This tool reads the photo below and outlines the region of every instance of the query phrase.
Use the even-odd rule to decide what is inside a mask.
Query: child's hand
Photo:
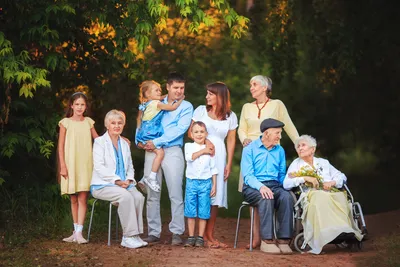
[[[60,175],[63,176],[64,179],[68,179],[68,171],[66,167],[66,166],[62,167],[60,169]]]
[[[184,100],[185,99],[185,95],[181,95],[183,96],[179,99],[181,100]]]
[[[217,186],[213,185],[210,193],[210,197],[214,197],[216,194],[216,187]]]

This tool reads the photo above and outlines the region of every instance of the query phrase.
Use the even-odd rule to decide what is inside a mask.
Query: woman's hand
[[[68,171],[66,166],[61,166],[60,169],[60,175],[64,177],[64,179],[68,179]]]
[[[206,148],[208,148],[210,152],[209,154],[211,155],[209,156],[214,156],[215,154],[215,147],[213,143],[207,139],[205,140]]]
[[[118,180],[114,182],[116,183],[115,184],[121,187],[126,189],[130,184],[131,181],[128,180],[124,181]]]
[[[214,151],[211,147],[207,147],[207,145],[202,151],[203,153],[201,154],[207,154],[212,155],[210,154],[214,153]]]
[[[303,177],[305,181],[306,182],[311,183],[313,186],[313,188],[317,188],[319,187],[319,183],[317,179],[314,177],[307,176]]]
[[[331,190],[332,187],[336,185],[336,182],[334,181],[330,181],[328,182],[324,182],[323,185],[323,189],[328,191]]]
[[[224,181],[226,181],[228,179],[231,172],[231,167],[227,165],[225,168],[224,173]]]
[[[252,142],[252,140],[247,138],[245,139],[244,140],[242,144],[243,144],[243,147],[245,147]]]

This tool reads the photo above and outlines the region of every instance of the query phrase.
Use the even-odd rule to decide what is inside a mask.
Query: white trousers
[[[107,201],[118,202],[118,213],[119,217],[122,227],[124,236],[130,236],[137,235],[143,233],[143,214],[144,196],[134,187],[128,190],[118,186],[107,186],[101,189],[94,190],[92,194],[95,198]]]

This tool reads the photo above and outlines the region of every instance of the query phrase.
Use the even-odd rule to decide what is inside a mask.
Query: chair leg
[[[234,248],[237,248],[238,235],[240,222],[241,212],[241,211],[244,206],[245,205],[241,205],[240,209],[239,207],[237,222],[236,231],[235,235]]]
[[[253,245],[252,247],[253,241],[253,235],[254,219],[254,212],[255,208],[253,207],[251,207],[251,219],[250,234],[250,242],[249,247],[250,245],[250,251],[253,251]]]
[[[112,204],[110,201],[109,208],[109,218],[108,233],[108,246],[112,245],[111,244],[111,225],[112,209]]]
[[[274,211],[273,216],[273,228],[275,240],[279,239],[277,237],[277,235],[276,230],[277,226],[276,211]]]
[[[90,221],[88,229],[88,234],[87,241],[91,240],[90,239],[90,234],[91,230],[92,222],[94,211],[95,205],[97,201],[97,199],[95,199],[92,205],[91,215],[90,217]]]
[[[117,207],[116,214],[116,241],[120,240],[118,239],[119,235],[118,237],[119,225],[119,218],[118,213],[118,209]]]

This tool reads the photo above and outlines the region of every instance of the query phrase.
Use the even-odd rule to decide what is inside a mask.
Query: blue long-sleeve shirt
[[[162,136],[153,140],[153,143],[156,148],[178,146],[183,147],[183,138],[191,123],[193,112],[193,107],[191,103],[184,100],[179,106],[176,110],[167,112],[164,113],[161,123],[163,127],[164,133]],[[167,97],[162,101],[167,104],[168,100]]]
[[[268,150],[263,144],[260,138],[255,140],[243,149],[241,163],[241,169],[245,184],[257,190],[258,190],[263,186],[262,182],[271,180],[275,180],[282,184],[285,177],[286,169],[286,161],[284,149],[279,145],[275,145],[272,149]]]

